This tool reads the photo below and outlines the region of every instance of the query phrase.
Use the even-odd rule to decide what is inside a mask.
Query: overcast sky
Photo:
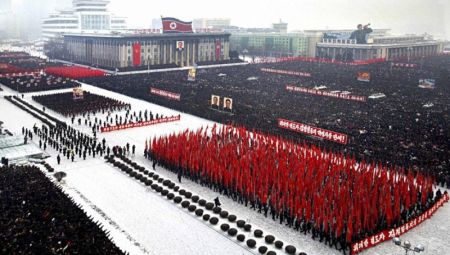
[[[188,21],[197,18],[230,18],[232,25],[244,27],[267,27],[281,19],[289,24],[288,30],[320,29],[329,28],[329,29],[354,28],[359,23],[371,23],[373,28],[392,28],[392,33],[397,34],[411,33],[422,34],[426,32],[442,38],[443,37],[450,39],[450,0],[257,0],[190,0],[111,0],[109,10],[117,15],[127,17],[129,28],[147,28],[151,26],[152,19],[162,16],[172,16]],[[12,1],[15,14],[14,17],[18,19],[28,19],[28,24],[39,26],[40,18],[47,16],[48,11],[56,7],[71,6],[71,0],[0,0],[0,3],[4,1]]]
[[[110,9],[116,13],[128,17],[128,21],[131,26],[145,27],[151,24],[151,19],[159,17],[160,15],[177,17],[188,21],[200,17],[223,17],[230,18],[233,25],[248,27],[267,27],[281,19],[289,23],[289,30],[297,30],[321,28],[354,28],[356,24],[370,22],[374,28],[392,28],[395,33],[422,33],[426,32],[436,34],[447,32],[447,36],[450,36],[450,0],[308,0],[227,0],[223,1],[205,0],[188,1],[184,0],[111,0]]]

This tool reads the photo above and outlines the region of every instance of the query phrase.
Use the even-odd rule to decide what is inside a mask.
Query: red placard
[[[407,232],[415,227],[421,223],[425,220],[429,218],[436,212],[438,208],[442,206],[444,203],[449,201],[449,197],[448,194],[444,194],[444,196],[429,209],[419,216],[399,227],[386,230],[382,231],[375,235],[371,236],[352,244],[351,247],[351,254],[356,254],[370,248],[375,246],[385,241],[387,241],[399,236]]]
[[[168,98],[168,99],[173,100],[180,101],[181,97],[181,95],[179,94],[167,91],[158,89],[151,87],[150,89],[150,93],[156,95]]]
[[[117,131],[132,128],[147,126],[163,123],[172,122],[180,120],[180,115],[179,115],[177,116],[176,116],[161,118],[149,121],[134,123],[118,125],[114,126],[104,127],[101,128],[101,132],[104,133],[106,132]]]
[[[311,73],[305,72],[300,72],[285,70],[274,69],[268,68],[261,68],[260,70],[264,72],[280,74],[284,74],[291,75],[307,77],[311,77]]]
[[[361,102],[366,102],[367,98],[368,97],[362,96],[353,95],[338,93],[332,93],[328,91],[324,91],[320,90],[301,87],[299,87],[291,85],[286,85],[286,90],[294,92],[298,92],[310,94],[315,95],[330,97],[347,100],[349,100]]]
[[[278,121],[278,127],[305,134],[308,135],[324,139],[338,143],[343,144],[347,144],[348,140],[348,138],[346,134],[344,134],[312,126],[279,118]]]

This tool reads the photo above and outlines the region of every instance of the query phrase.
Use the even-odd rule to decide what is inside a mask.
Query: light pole
[[[402,240],[398,237],[395,237],[393,240],[394,244],[401,247],[405,249],[405,255],[406,255],[411,251],[415,253],[417,253],[424,252],[425,248],[424,246],[420,244],[416,246],[413,248],[411,247],[411,243],[408,241],[404,241],[402,244]]]

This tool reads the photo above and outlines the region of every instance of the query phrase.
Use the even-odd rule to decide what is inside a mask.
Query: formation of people
[[[110,239],[109,234],[104,232],[94,220],[86,215],[74,201],[70,199],[55,185],[50,181],[37,166],[1,166],[0,172],[0,254],[124,254]]]
[[[195,131],[188,131],[154,139],[146,145],[145,156],[153,161],[153,166],[160,165],[178,174],[179,182],[182,175],[202,185],[212,189],[258,211],[266,216],[271,215],[272,219],[306,233],[340,250],[346,251],[351,244],[386,229],[399,226],[418,216],[431,207],[441,196],[440,190],[435,197],[433,190],[434,181],[431,177],[410,169],[388,167],[377,162],[368,163],[358,162],[350,156],[321,149],[319,147],[296,143],[273,136],[247,132],[244,128],[234,128],[230,126],[214,127]]]
[[[16,77],[0,77],[0,83],[13,90],[15,90],[21,93],[44,91],[59,89],[63,89],[76,87],[81,85],[79,83],[69,78],[65,78],[58,76],[43,74],[36,75],[28,75]]]
[[[450,99],[450,59],[445,56],[437,56],[415,61],[418,67],[412,68],[396,67],[387,62],[361,66],[327,63],[314,63],[298,61],[259,64],[235,67],[200,69],[194,82],[187,81],[187,71],[138,75],[111,76],[99,78],[85,79],[85,82],[110,90],[223,123],[233,123],[295,140],[301,142],[305,141],[337,151],[353,154],[358,161],[362,159],[380,161],[390,165],[402,166],[432,173],[436,176],[437,182],[443,185],[450,185],[450,146],[447,142],[450,138],[450,111],[448,103]],[[344,145],[310,137],[277,127],[277,118],[282,118],[346,134],[350,137],[348,144]],[[382,92],[386,97],[359,102],[286,91],[286,84],[310,88],[325,86],[327,91],[348,91],[355,95],[368,96]],[[211,95],[233,98],[233,115],[210,109]],[[299,71],[311,73],[311,78],[261,72],[262,67],[284,70]],[[149,86],[168,91],[181,94],[181,101],[176,101],[148,93]],[[418,88],[419,79],[430,78],[437,80],[434,89]],[[357,81],[356,77],[359,71],[369,72],[371,76],[370,82]]]
[[[83,99],[75,100],[72,92],[32,96],[33,100],[48,108],[53,110],[67,117],[71,117],[75,115],[79,115],[85,113],[91,113],[93,114],[101,112],[114,111],[127,110],[131,109],[131,105],[121,101],[104,96],[91,93],[87,91],[83,91]]]

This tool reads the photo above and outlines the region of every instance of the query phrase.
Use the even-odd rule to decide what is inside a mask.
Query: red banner
[[[163,32],[164,33],[193,33],[192,24],[192,22],[185,22],[175,18],[165,17],[166,18],[162,18]]]
[[[429,209],[419,216],[399,227],[385,230],[377,234],[359,241],[351,245],[351,254],[356,254],[370,248],[375,246],[385,241],[387,241],[399,236],[407,232],[415,227],[421,223],[425,220],[429,218],[436,212],[439,207],[443,206],[444,203],[449,201],[449,197],[448,194],[444,194],[444,196]]]
[[[338,143],[343,144],[347,144],[348,138],[346,134],[338,133],[333,131],[327,130],[304,124],[283,119],[279,118],[278,121],[278,127],[305,134],[308,135],[324,139]]]
[[[221,42],[220,40],[216,40],[215,43],[215,55],[216,61],[219,61],[220,60],[221,50]]]
[[[338,93],[334,93],[327,91],[323,91],[315,89],[312,89],[290,85],[286,85],[286,90],[294,92],[298,92],[310,94],[315,95],[330,97],[347,100],[349,100],[361,102],[366,102],[367,98],[368,97],[362,96],[353,95]]]
[[[156,95],[168,98],[168,99],[173,100],[180,101],[181,97],[181,95],[179,94],[167,91],[158,89],[151,87],[150,89],[150,93]]]
[[[267,68],[261,68],[260,70],[264,72],[273,73],[282,74],[293,75],[298,76],[311,77],[311,73],[305,72],[299,72],[286,70],[282,70]]]
[[[153,120],[149,121],[135,123],[125,124],[113,126],[106,127],[102,127],[101,130],[102,133],[106,132],[117,131],[132,128],[148,126],[163,123],[172,122],[180,120],[180,115],[177,116],[167,117],[166,117]]]
[[[139,66],[141,63],[141,46],[139,42],[133,44],[133,65],[135,66]]]

